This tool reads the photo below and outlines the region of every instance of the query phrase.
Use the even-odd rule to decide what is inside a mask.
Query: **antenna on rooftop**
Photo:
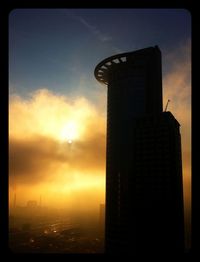
[[[168,98],[168,100],[164,111],[166,112],[167,110],[168,105],[170,101]]]

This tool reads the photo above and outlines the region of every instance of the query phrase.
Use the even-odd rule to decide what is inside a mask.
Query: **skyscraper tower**
[[[107,109],[107,144],[106,167],[106,212],[105,235],[105,253],[135,253],[143,251],[155,252],[159,251],[168,252],[180,251],[183,247],[183,199],[181,153],[179,124],[170,112],[162,112],[162,85],[161,54],[160,49],[157,46],[112,56],[99,63],[95,69],[95,76],[98,81],[108,86]]]

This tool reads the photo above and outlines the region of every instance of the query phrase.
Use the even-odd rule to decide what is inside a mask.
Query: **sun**
[[[61,141],[66,141],[70,144],[79,137],[79,129],[78,124],[74,121],[69,121],[69,122],[65,124],[62,128],[60,133],[60,137],[59,137]]]

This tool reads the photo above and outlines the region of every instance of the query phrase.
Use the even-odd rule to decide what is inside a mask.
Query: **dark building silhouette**
[[[146,251],[155,253],[162,252],[183,252],[184,241],[183,196],[181,150],[179,124],[170,112],[162,112],[162,88],[161,55],[160,49],[156,46],[143,49],[133,52],[115,55],[104,60],[95,67],[95,78],[108,86],[107,109],[107,144],[106,167],[106,212],[105,235],[105,252],[114,254],[119,253],[137,253]]]

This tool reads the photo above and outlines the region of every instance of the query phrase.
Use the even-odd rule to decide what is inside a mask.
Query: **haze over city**
[[[39,201],[42,196],[42,206],[46,207],[67,209],[71,212],[80,212],[82,217],[94,214],[98,217],[100,204],[105,202],[105,170],[106,148],[106,100],[107,92],[106,87],[98,83],[94,77],[94,69],[97,63],[109,56],[119,53],[134,51],[141,48],[158,45],[162,53],[163,89],[163,108],[170,98],[169,108],[181,125],[184,190],[185,212],[188,225],[190,220],[191,198],[191,19],[188,11],[181,9],[54,9],[17,9],[10,12],[9,23],[9,204],[12,211],[15,195],[17,206],[26,206],[28,200],[35,200]]]

